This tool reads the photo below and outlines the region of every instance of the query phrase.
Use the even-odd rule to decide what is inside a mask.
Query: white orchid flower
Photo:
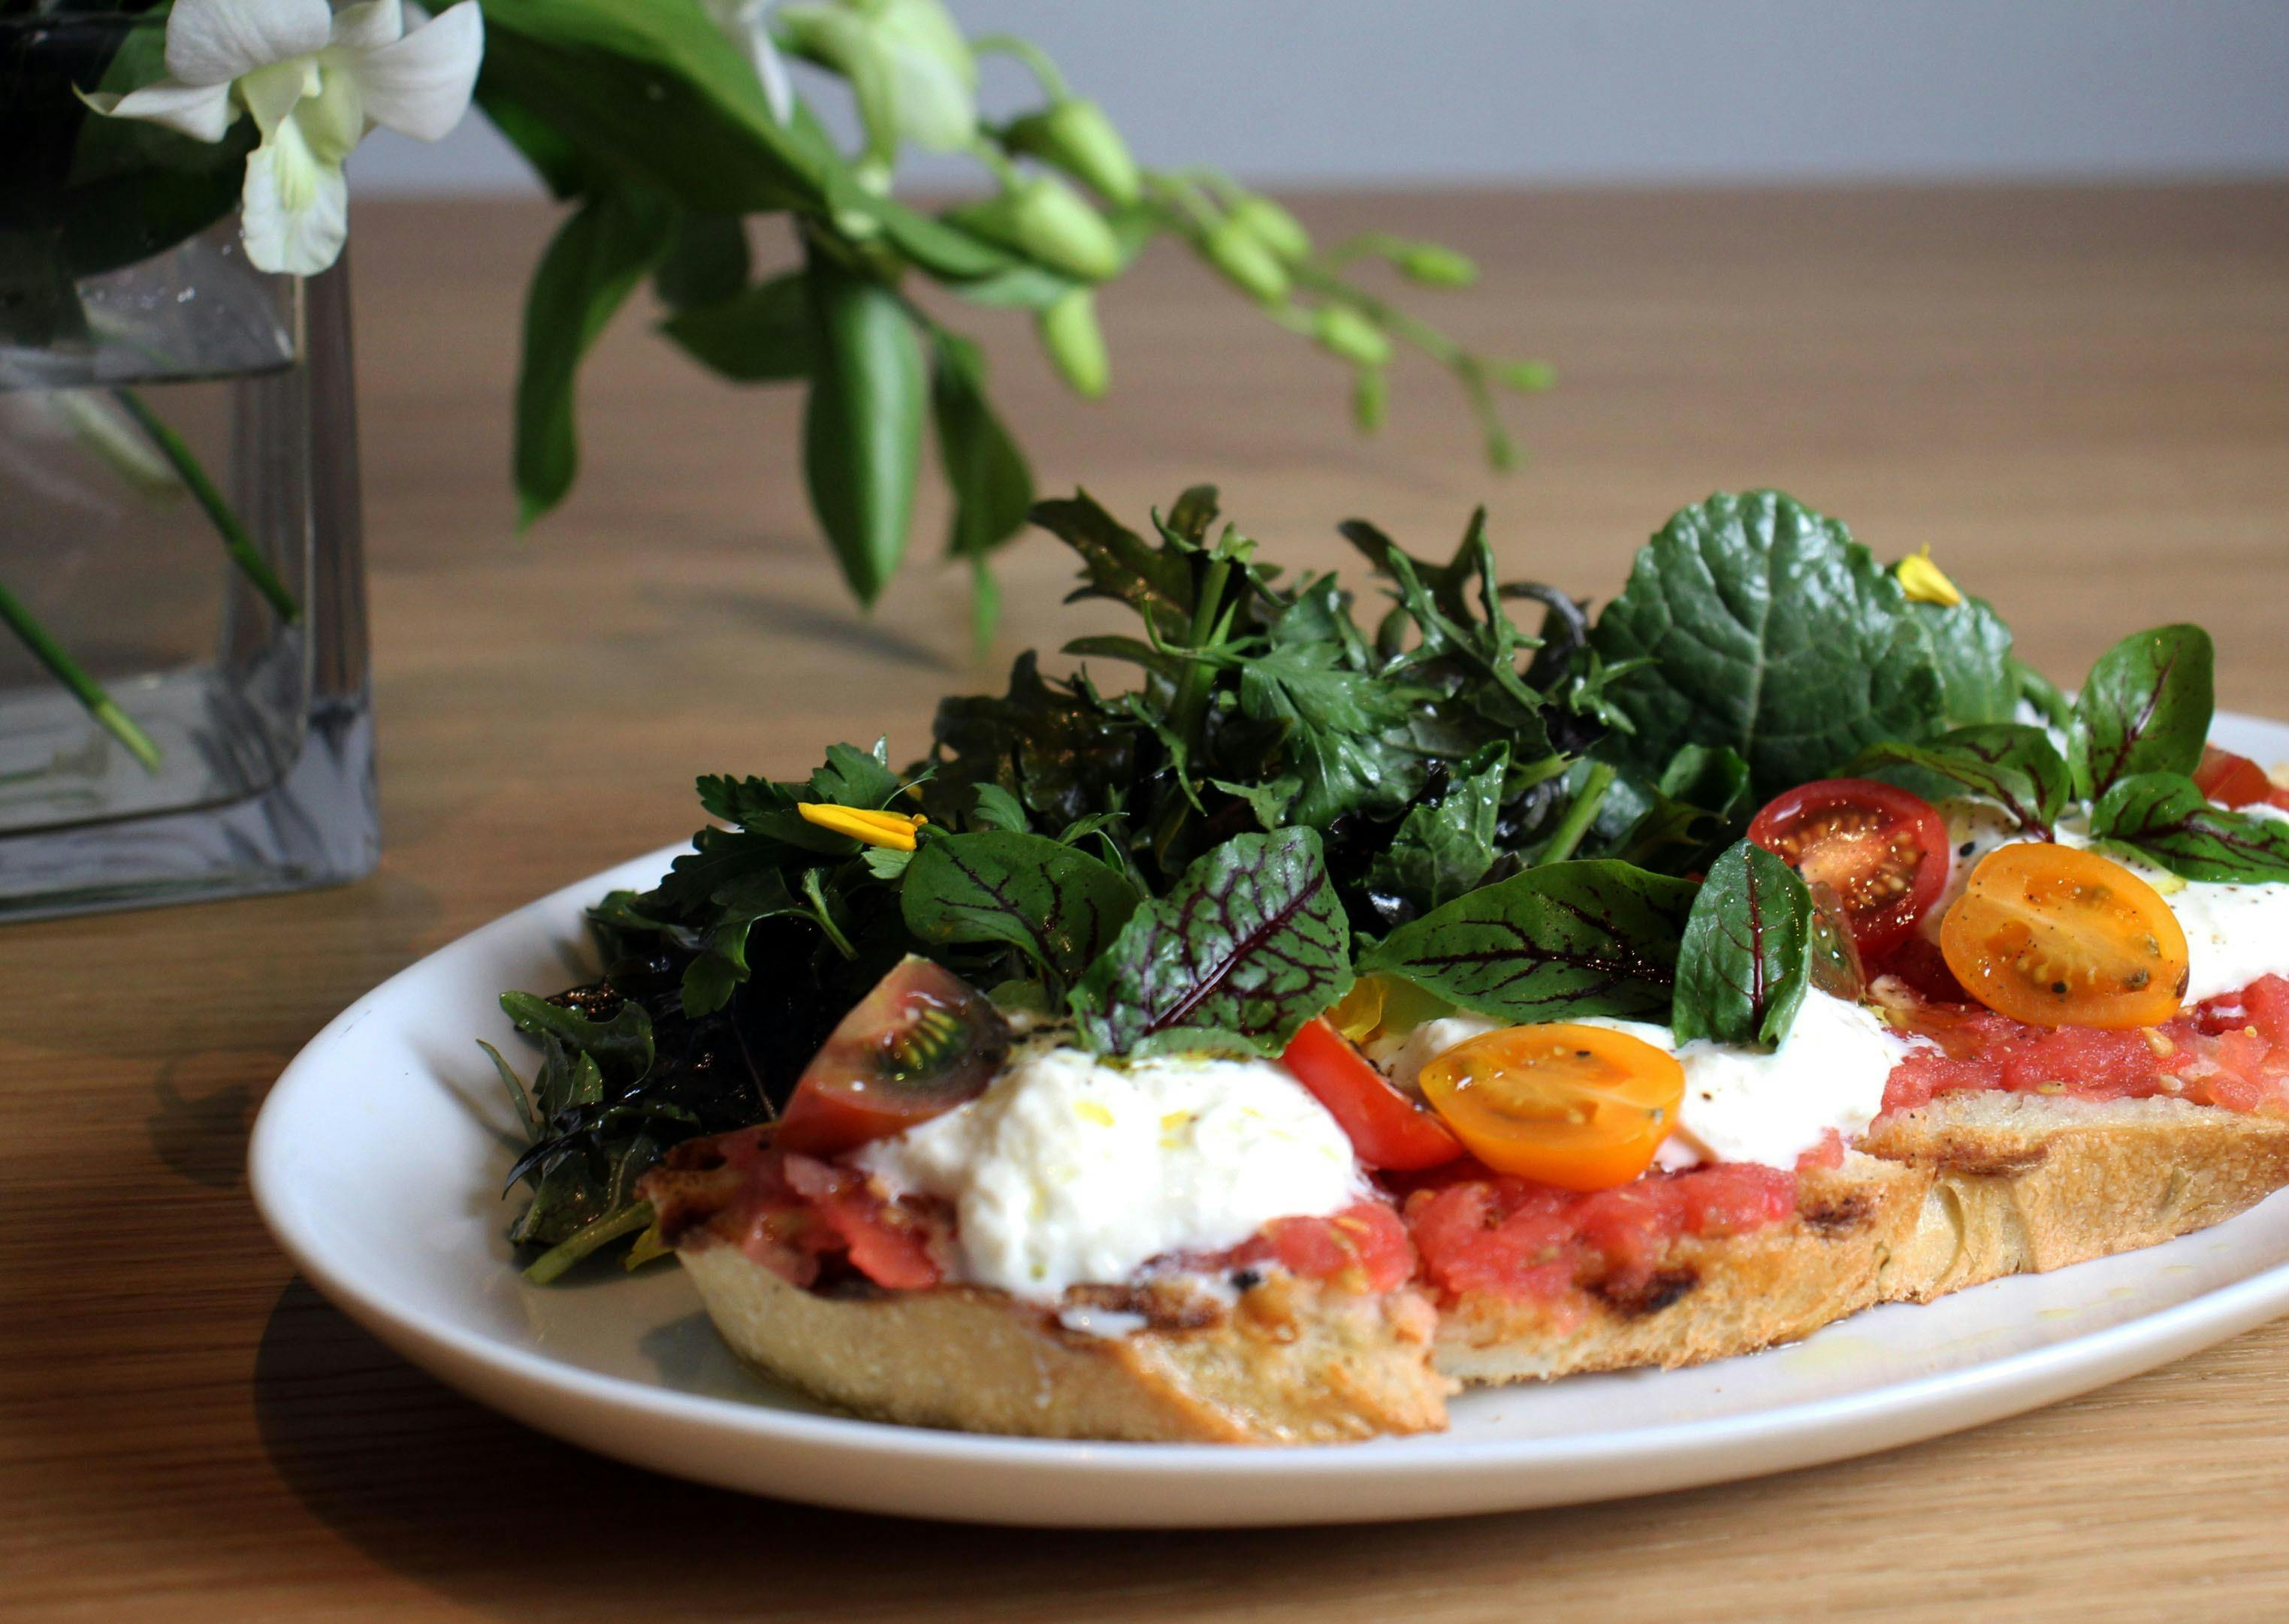
[[[85,100],[100,114],[151,120],[206,141],[219,141],[241,111],[252,114],[262,139],[247,163],[241,225],[249,261],[263,271],[310,275],[329,267],[339,254],[347,230],[344,159],[377,124],[432,142],[444,136],[466,113],[483,53],[483,20],[475,0],[466,0],[408,32],[402,0],[363,0],[332,10],[326,0],[176,0],[166,27],[165,58],[171,76],[122,96],[90,95]]]

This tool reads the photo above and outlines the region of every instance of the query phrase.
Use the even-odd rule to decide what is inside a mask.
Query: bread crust
[[[794,1286],[726,1240],[700,1231],[677,1251],[724,1340],[750,1365],[818,1398],[876,1420],[1005,1434],[1138,1441],[1302,1444],[1443,1429],[1451,1381],[1432,1367],[1433,1309],[1412,1286],[1377,1295],[1347,1292],[1270,1270],[1230,1303],[1195,1295],[1192,1308],[1114,1336],[1069,1328],[1050,1310],[989,1288],[956,1285],[909,1292],[818,1293]]]
[[[1652,1305],[1607,1302],[1593,1293],[1557,1303],[1517,1303],[1472,1294],[1442,1306],[1437,1349],[1440,1367],[1469,1382],[1506,1382],[1643,1365],[1671,1367],[1741,1354],[1792,1339],[1880,1302],[1920,1302],[2014,1273],[2043,1271],[2157,1243],[2227,1220],[2289,1182],[2289,1118],[2225,1111],[2167,1098],[2092,1103],[2070,1097],[1963,1091],[1879,1120],[1840,1169],[1803,1176],[1796,1216],[1747,1236],[1679,1241],[1654,1273],[1691,1281]],[[1848,1208],[1856,1214],[1847,1224],[1823,1216]]]
[[[1926,1107],[1880,1118],[1862,1144],[1870,1154],[1932,1174],[1932,1183],[1913,1238],[1886,1269],[1884,1300],[1919,1302],[2014,1273],[2039,1272],[2161,1242],[2230,1219],[2289,1182],[2289,1118],[2199,1105],[2167,1097],[2100,1102],[2013,1093],[1966,1091],[1941,1096]]]
[[[2013,1273],[2041,1271],[2159,1242],[2230,1218],[2289,1182],[2289,1118],[2234,1112],[2166,1098],[2110,1102],[1966,1090],[1881,1119],[1840,1166],[1802,1174],[1797,1212],[1783,1222],[1738,1236],[1680,1238],[1651,1272],[1626,1287],[1596,1282],[1560,1301],[1514,1301],[1472,1293],[1438,1305],[1412,1287],[1380,1295],[1351,1293],[1271,1270],[1238,1296],[1114,1294],[1112,1313],[1144,1310],[1139,1327],[1112,1336],[1072,1328],[1050,1309],[973,1285],[889,1293],[862,1286],[822,1293],[792,1285],[703,1225],[677,1248],[722,1335],[747,1363],[822,1400],[879,1420],[1004,1434],[1144,1441],[1301,1444],[1440,1429],[1457,1383],[1496,1384],[1616,1369],[1698,1364],[1789,1341],[1881,1302],[1921,1302]],[[1091,1305],[1085,1287],[1067,1302]]]
[[[1436,1357],[1440,1368],[1469,1383],[1503,1383],[1640,1366],[1677,1367],[1742,1353],[1798,1337],[1878,1302],[1886,1262],[1912,1241],[1932,1179],[1927,1170],[1853,1153],[1837,1169],[1810,1169],[1799,1179],[1798,1212],[1781,1222],[1736,1236],[1680,1238],[1651,1272],[1654,1289],[1619,1293],[1600,1285],[1557,1301],[1507,1299],[1483,1293],[1465,1294],[1441,1305]]]

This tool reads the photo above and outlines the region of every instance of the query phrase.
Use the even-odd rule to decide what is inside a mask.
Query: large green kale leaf
[[[1885,739],[1920,739],[1942,720],[1943,684],[1931,643],[1900,585],[1844,528],[1782,493],[1720,494],[1677,513],[1639,554],[1626,588],[1600,616],[1592,637],[1606,662],[1650,660],[1608,683],[1604,694],[1630,729],[1609,742],[1616,759],[1649,777],[1685,744],[1732,747],[1749,762],[1757,800],[1832,771],[1866,745]]]

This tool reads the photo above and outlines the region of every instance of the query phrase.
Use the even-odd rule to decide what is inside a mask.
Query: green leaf
[[[68,23],[52,31],[44,46],[38,28],[0,48],[30,52],[28,69],[0,98],[30,129],[69,144],[70,164],[54,209],[60,234],[53,239],[64,283],[117,269],[149,258],[223,219],[241,201],[246,162],[259,138],[253,120],[239,117],[219,142],[209,143],[143,119],[100,117],[85,109],[52,81],[42,84],[42,58],[52,51],[57,61],[81,39],[94,43]],[[108,67],[88,89],[123,94],[166,77],[163,28],[121,26]],[[36,159],[11,151],[11,186],[31,180],[24,170]],[[37,105],[51,88],[58,92],[53,107]],[[89,20],[89,33],[108,30],[107,21]],[[33,237],[12,231],[19,249]]]
[[[1139,895],[1124,875],[1071,846],[1032,833],[982,832],[931,838],[918,848],[903,878],[901,904],[907,927],[927,943],[1003,943],[1017,947],[1058,989],[1073,984],[1113,940],[1139,904]]]
[[[1434,697],[1432,690],[1363,667],[1366,651],[1338,630],[1350,627],[1332,574],[1306,587],[1272,625],[1268,649],[1240,659],[1240,705],[1244,716],[1281,729],[1283,758],[1303,784],[1286,816],[1307,826],[1321,827],[1343,812],[1358,810],[1375,816],[1393,816],[1413,803],[1425,778],[1427,765],[1414,746],[1409,727],[1417,703]]]
[[[1739,834],[1751,808],[1748,764],[1730,747],[1681,746],[1652,787],[1627,778],[1616,781],[1592,828],[1601,855],[1665,873],[1677,874],[1703,870],[1715,854]]]
[[[1582,860],[1547,864],[1473,891],[1392,932],[1360,960],[1360,970],[1392,975],[1481,1015],[1520,1023],[1595,1015],[1665,1016],[1671,1002],[1680,936],[1696,888],[1612,860]]]
[[[1220,779],[1208,780],[1212,786],[1240,800],[1248,805],[1261,829],[1272,832],[1290,823],[1289,811],[1303,786],[1303,780],[1294,774],[1285,774],[1267,781],[1254,783]]]
[[[789,889],[784,872],[776,867],[747,872],[716,888],[708,898],[717,912],[704,937],[702,951],[686,967],[681,987],[685,1014],[695,1016],[710,1014],[727,1004],[738,985],[748,979],[747,945],[754,924],[767,917],[807,914],[809,907]]]
[[[1942,682],[1901,586],[1840,524],[1775,491],[1719,496],[1680,512],[1639,552],[1625,590],[1603,611],[1593,633],[1595,649],[1609,663],[1649,658],[1654,662],[1611,681],[1604,693],[1631,729],[1608,742],[1619,760],[1649,776],[1686,743],[1733,748],[1750,763],[1756,800],[1827,774],[1870,743],[1920,737],[1941,715]]]
[[[809,783],[811,800],[864,809],[884,809],[900,792],[904,781],[889,766],[887,737],[879,738],[872,749],[863,751],[845,743],[828,747],[825,763],[811,774]]]
[[[669,215],[657,202],[620,188],[592,197],[567,219],[544,255],[528,294],[515,403],[514,478],[520,499],[520,526],[529,525],[560,502],[570,489],[578,464],[574,394],[577,371],[583,357],[664,249]]]
[[[1942,712],[1946,720],[1959,725],[2006,722],[2015,720],[2020,690],[2019,668],[2012,657],[2014,640],[2010,628],[1986,601],[1967,596],[1959,603],[1946,605],[1910,600],[1908,610],[1910,625],[1921,640],[1942,685]]]
[[[0,198],[0,338],[24,346],[84,340],[85,325],[74,281],[146,259],[224,218],[239,201],[246,159],[257,139],[252,121],[240,117],[212,144],[142,119],[102,117],[79,100],[78,90],[124,94],[167,77],[161,18],[125,15],[142,7],[0,1],[0,148],[7,164]]]
[[[1013,793],[998,784],[985,783],[976,785],[973,806],[967,821],[970,830],[1030,832],[1031,824],[1023,806]]]
[[[881,283],[849,271],[815,252],[808,270],[818,346],[803,428],[806,482],[813,509],[834,549],[849,585],[863,602],[872,604],[893,574],[907,546],[920,458],[926,387],[921,343],[897,295]]]
[[[734,214],[686,211],[678,215],[666,253],[654,271],[654,288],[662,301],[674,310],[712,305],[736,298],[746,288],[752,261],[743,217]]]
[[[810,377],[814,366],[815,342],[811,303],[806,278],[797,272],[770,279],[722,300],[681,309],[660,323],[660,330],[701,364],[729,380],[744,383],[778,382]]]
[[[1232,1048],[1256,1054],[1277,1055],[1304,1023],[1339,1000],[1352,984],[1348,927],[1324,867],[1319,835],[1307,828],[1238,836],[1215,848],[1188,867],[1167,897],[1141,905],[1072,996],[1083,1039],[1099,1054],[1141,1055],[1198,1048]]]
[[[2099,657],[2077,699],[2070,737],[2070,759],[2078,793],[2094,800],[2103,796],[2117,781],[2135,774],[2161,773],[2191,776],[2198,765],[2213,712],[2213,648],[2208,634],[2198,626],[2181,624],[2159,627],[2126,639]]]
[[[1418,914],[1430,912],[1477,886],[1498,856],[1495,836],[1509,760],[1508,744],[1496,741],[1449,768],[1444,793],[1435,805],[1418,804],[1407,813],[1391,843],[1370,864],[1367,882],[1372,890],[1403,898]]]
[[[2073,714],[2073,703],[2058,687],[2041,673],[2014,658],[2012,670],[2021,697],[2038,710],[2049,728],[2062,733],[2070,731]]]
[[[1191,662],[1180,656],[1158,650],[1144,640],[1115,634],[1101,634],[1073,638],[1062,646],[1061,652],[1081,657],[1098,657],[1116,659],[1131,663],[1174,681]]]
[[[1922,745],[1887,741],[1862,752],[1852,770],[1902,765],[1933,773],[2004,808],[2022,830],[2048,838],[2070,799],[2072,785],[2067,763],[2044,729],[2022,724],[2005,723],[1959,728]]]
[[[2192,780],[2175,773],[2149,771],[2118,779],[2094,808],[2091,828],[2094,836],[2130,845],[2178,875],[2192,880],[2235,884],[2289,882],[2289,822],[2220,808],[2207,800]]]
[[[955,502],[948,537],[948,553],[956,557],[978,559],[1007,541],[1025,524],[1033,500],[1033,484],[1026,460],[985,400],[984,357],[974,342],[942,332],[937,336],[931,402],[942,465]]]
[[[950,697],[941,701],[934,725],[936,777],[924,786],[925,808],[936,821],[955,824],[970,809],[977,786],[992,783],[1009,792],[1049,827],[1061,827],[1090,813],[1117,809],[1108,802],[1133,783],[1137,761],[1137,727],[1121,712],[1105,708],[1073,683],[1048,681],[1040,675],[1037,656],[1029,650],[1014,663],[1006,696]]]
[[[553,1038],[569,1048],[593,1059],[609,1079],[622,1084],[634,1083],[650,1070],[654,1055],[651,1021],[642,1007],[633,1000],[623,1001],[610,1021],[600,1022],[530,993],[512,991],[500,996],[500,1006],[520,1031],[530,1036]]]
[[[1082,558],[1085,583],[1067,601],[1098,596],[1125,602],[1144,617],[1163,641],[1182,643],[1188,634],[1194,607],[1194,581],[1190,560],[1198,546],[1167,537],[1156,548],[1123,526],[1083,490],[1070,498],[1036,502],[1030,514],[1032,521],[1057,537]]]
[[[949,290],[964,299],[987,308],[1017,309],[1039,312],[1049,308],[1084,284],[1040,266],[1021,261],[987,275],[948,283]]]
[[[487,38],[479,93],[489,104],[497,94],[542,117],[598,172],[639,179],[690,208],[729,214],[825,207],[833,177],[847,176],[847,165],[815,131],[776,122],[753,67],[728,36],[692,0],[483,0]]]
[[[1744,840],[1719,856],[1694,902],[1679,947],[1671,1027],[1679,1043],[1700,1039],[1773,1049],[1785,1038],[1809,985],[1813,908],[1806,884],[1782,858]]]
[[[556,200],[566,203],[602,184],[600,175],[578,146],[545,118],[504,92],[497,84],[489,84],[481,78],[475,98],[484,115],[525,158]]]

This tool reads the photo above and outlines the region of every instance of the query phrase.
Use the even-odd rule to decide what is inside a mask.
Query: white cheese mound
[[[1809,989],[1791,1031],[1778,1049],[1768,1054],[1751,1047],[1698,1040],[1679,1047],[1669,1029],[1656,1024],[1599,1017],[1579,1023],[1623,1031],[1677,1056],[1687,1078],[1679,1122],[1660,1150],[1659,1165],[1673,1168],[1710,1161],[1753,1161],[1787,1169],[1834,1128],[1848,1142],[1863,1132],[1879,1111],[1888,1073],[1910,1047],[1866,1007]],[[1420,1068],[1437,1055],[1503,1023],[1464,1014],[1424,1023],[1390,1053],[1393,1082],[1417,1093]]]
[[[1774,1052],[1699,1039],[1679,1047],[1668,1029],[1650,1024],[1599,1020],[1676,1055],[1686,1077],[1679,1125],[1663,1148],[1661,1165],[1672,1167],[1708,1161],[1755,1162],[1787,1169],[1834,1130],[1848,1143],[1863,1133],[1880,1111],[1888,1075],[1912,1047],[1864,1006],[1808,988],[1790,1031]]]
[[[1224,1250],[1247,1240],[1274,1218],[1333,1214],[1364,1192],[1351,1143],[1332,1116],[1286,1071],[1272,1063],[1178,1056],[1108,1065],[1048,1034],[1025,1042],[981,1097],[857,1153],[852,1159],[894,1195],[920,1192],[953,1202],[964,1277],[1027,1298],[1054,1300],[1073,1284],[1127,1281],[1146,1260],[1169,1252]]]

